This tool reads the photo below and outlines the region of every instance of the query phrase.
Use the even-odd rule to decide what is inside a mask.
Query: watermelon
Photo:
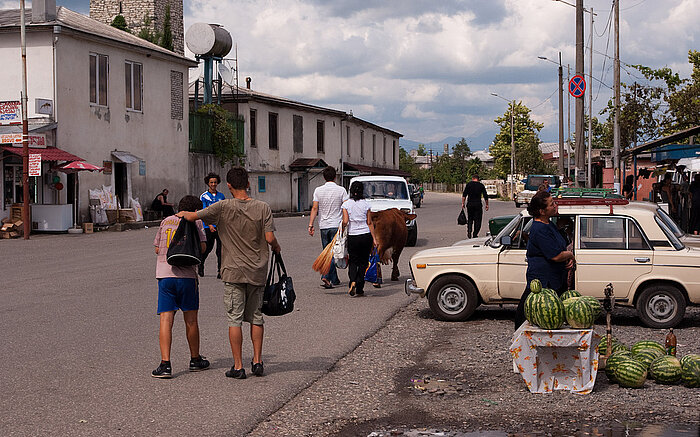
[[[544,329],[559,329],[563,325],[565,317],[564,312],[564,306],[560,299],[554,294],[547,292],[543,289],[541,293],[531,293],[526,299],[524,311],[527,320]]]
[[[552,295],[559,297],[559,296],[555,290],[548,288],[542,288],[542,292],[551,294]]]
[[[688,360],[682,368],[681,375],[681,381],[687,386],[691,388],[695,388],[700,387],[700,360]]]
[[[581,297],[581,293],[575,290],[568,290],[563,293],[562,293],[560,297],[562,301],[572,297]]]
[[[607,360],[605,367],[606,376],[608,377],[609,381],[614,383],[618,381],[615,376],[615,371],[616,367],[620,362],[624,360],[632,357],[631,353],[626,351],[621,351],[611,355]]]
[[[657,383],[666,384],[676,384],[681,378],[681,374],[682,372],[679,360],[675,356],[664,355],[654,360],[649,366],[649,371]]]
[[[656,349],[644,349],[636,352],[632,354],[633,358],[641,362],[648,368],[651,363],[657,358],[664,355]]]
[[[647,374],[646,366],[633,358],[625,358],[616,364],[614,372],[615,377],[621,387],[639,388],[643,386],[646,380]]]
[[[529,287],[531,292],[534,293],[539,293],[542,291],[542,287],[541,282],[537,279],[533,279],[530,283]]]
[[[700,355],[696,354],[688,354],[684,356],[679,360],[682,368],[689,362],[692,361],[699,361],[700,363]]]
[[[632,346],[631,351],[633,354],[641,351],[645,349],[652,349],[657,350],[663,355],[667,354],[665,348],[659,343],[655,341],[651,340],[642,340],[637,342]]]
[[[572,302],[565,306],[566,316],[567,323],[573,328],[580,329],[587,329],[593,326],[595,319],[593,315],[593,312],[589,304],[578,297],[574,297],[567,300]]]
[[[598,351],[600,355],[605,355],[607,350],[607,336],[603,336],[602,340],[599,342],[598,347]],[[620,341],[616,337],[612,337],[612,344],[614,345]]]
[[[594,318],[597,319],[600,315],[601,314],[603,309],[601,304],[599,300],[594,297],[590,296],[581,296],[581,299],[587,302],[588,302],[592,309],[594,314]]]
[[[613,353],[617,351],[630,351],[629,347],[622,343],[618,342],[617,343],[613,343],[612,347],[612,351]]]

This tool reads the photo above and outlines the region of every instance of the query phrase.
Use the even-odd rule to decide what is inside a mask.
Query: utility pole
[[[614,121],[614,185],[615,192],[621,194],[620,185],[620,127],[619,123],[620,113],[620,70],[619,47],[619,0],[613,0],[614,6],[615,38],[614,39],[615,50],[614,67],[614,90],[615,94]]]
[[[26,37],[25,14],[25,0],[20,0],[20,23],[22,75],[22,89],[21,100],[22,122],[22,138],[23,150],[22,154],[23,164],[22,180],[23,188],[23,211],[24,239],[28,240],[31,229],[29,205],[29,158],[28,135],[27,102],[27,80],[26,57]]]
[[[571,94],[567,92],[567,130],[566,153],[566,159],[565,163],[567,172],[567,177],[571,177],[570,166],[570,161],[571,139],[571,109],[570,104]],[[570,80],[570,66],[571,65],[567,64],[567,84]]]
[[[593,115],[592,108],[592,95],[591,88],[588,88],[588,107],[589,111],[588,130],[588,142],[587,165],[587,172],[586,187],[591,188],[592,186],[591,175],[592,134],[593,136],[592,127],[592,119]],[[594,17],[594,12],[592,6],[590,9],[590,41],[589,64],[589,87],[591,87],[593,79],[592,74],[593,48],[593,41],[594,33],[593,29]]]
[[[515,200],[515,159],[516,159],[515,155],[514,132],[514,116],[515,100],[513,100],[511,106],[511,127],[510,125],[511,131],[511,191],[513,200]]]
[[[583,134],[584,112],[584,103],[583,96],[575,99],[575,178],[577,186],[581,186],[581,182],[579,179],[579,169],[584,168],[584,138]],[[584,76],[584,34],[583,15],[584,11],[583,4],[583,0],[576,0],[576,54],[575,67],[576,75]]]
[[[564,175],[564,140],[563,117],[563,70],[561,62],[561,52],[559,52],[559,65],[558,69],[559,87],[559,150],[558,171],[560,175]]]

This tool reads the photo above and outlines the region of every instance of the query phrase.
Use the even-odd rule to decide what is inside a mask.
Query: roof
[[[47,147],[45,148],[30,148],[30,154],[41,154],[42,161],[85,161],[84,159],[63,150],[56,147]],[[21,156],[23,152],[23,147],[1,146],[3,150]]]
[[[651,149],[681,140],[700,133],[700,125],[699,125],[655,140],[650,141],[632,148],[623,151],[619,154],[622,158],[628,155],[635,155]]]
[[[322,159],[316,158],[298,158],[291,163],[289,167],[291,171],[304,170],[308,168],[324,168],[328,166]]]
[[[196,66],[197,62],[191,59],[171,51],[131,34],[71,10],[63,6],[58,6],[55,20],[38,23],[32,23],[32,8],[25,9],[25,21],[28,31],[34,28],[48,27],[53,31],[53,26],[58,25],[93,36],[119,42],[137,48],[159,53],[169,57],[181,63]],[[0,10],[0,28],[20,28],[20,9],[15,9]]]

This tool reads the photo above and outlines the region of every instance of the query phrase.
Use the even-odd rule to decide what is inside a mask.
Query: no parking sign
[[[570,79],[569,84],[569,91],[572,96],[578,98],[583,96],[585,92],[586,86],[585,79],[580,75],[575,75]]]

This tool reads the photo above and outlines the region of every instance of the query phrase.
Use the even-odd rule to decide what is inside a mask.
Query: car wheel
[[[521,204],[520,203],[516,201],[515,204],[516,208],[520,208]]]
[[[414,247],[416,245],[417,241],[417,223],[413,228],[409,228],[406,242],[406,246],[410,247]]]
[[[685,312],[686,302],[682,293],[674,286],[667,284],[658,284],[646,287],[642,292],[637,301],[636,307],[640,318],[645,325],[652,328],[660,329],[664,329],[673,327],[680,323],[684,316]]]
[[[463,321],[468,319],[473,313],[478,305],[478,294],[472,283],[464,277],[456,275],[447,275],[436,280],[430,287],[428,293],[428,299],[429,305],[433,313],[440,319],[448,321]]]

